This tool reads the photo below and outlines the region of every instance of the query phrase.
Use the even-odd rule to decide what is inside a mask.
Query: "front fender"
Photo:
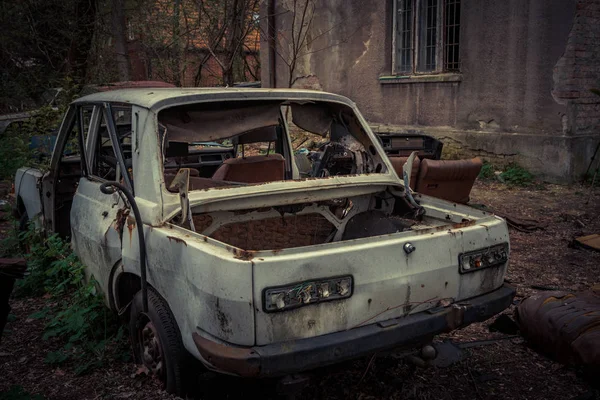
[[[29,220],[39,221],[40,223],[43,216],[43,210],[39,188],[43,174],[42,172],[36,169],[23,167],[18,170],[15,177],[15,200],[22,205]]]

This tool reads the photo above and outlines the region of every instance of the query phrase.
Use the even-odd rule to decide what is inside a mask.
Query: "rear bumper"
[[[279,376],[308,370],[396,347],[415,345],[430,340],[434,335],[456,329],[476,322],[485,320],[507,308],[511,303],[515,294],[515,288],[505,284],[500,288],[481,296],[459,302],[447,307],[432,309],[405,317],[392,319],[343,331],[315,337],[253,347],[241,347],[217,343],[194,333],[193,339],[202,357],[220,371],[248,377],[262,377]]]

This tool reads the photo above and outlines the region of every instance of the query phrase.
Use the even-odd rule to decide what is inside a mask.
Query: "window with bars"
[[[394,0],[394,54],[393,65],[394,73],[401,74],[409,74],[451,72],[460,70],[460,0]]]

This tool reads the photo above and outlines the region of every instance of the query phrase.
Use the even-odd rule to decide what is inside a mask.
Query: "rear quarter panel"
[[[148,281],[167,301],[181,331],[183,341],[188,351],[200,357],[192,339],[192,333],[197,332],[214,340],[249,346],[254,344],[254,300],[252,290],[252,273],[253,263],[234,253],[234,249],[221,243],[170,224],[160,227],[144,226],[147,252],[147,265]],[[139,246],[137,226],[129,222],[123,233],[123,268],[116,273],[131,272],[139,275]]]

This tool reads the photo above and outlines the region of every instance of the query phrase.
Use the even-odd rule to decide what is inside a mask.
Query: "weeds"
[[[20,240],[28,242],[31,251],[26,255],[29,275],[23,280],[18,282],[16,289],[16,296],[44,296],[48,298],[47,307],[29,316],[33,319],[42,319],[46,321],[43,339],[58,338],[63,344],[60,349],[48,353],[45,360],[48,364],[61,364],[72,361],[75,374],[81,374],[102,365],[110,358],[128,359],[129,355],[127,343],[122,339],[125,335],[124,328],[120,326],[118,319],[105,305],[103,299],[96,291],[96,281],[92,278],[85,280],[85,267],[71,250],[68,242],[55,235],[45,238],[30,224],[28,231],[21,233]]]
[[[8,220],[11,228],[6,237],[0,240],[0,258],[7,258],[11,256],[21,256],[22,252],[20,246],[17,223],[14,218],[12,214],[12,210],[11,205],[7,203],[3,208],[3,219]]]
[[[22,386],[12,385],[8,391],[0,393],[0,400],[44,400],[43,396],[37,394],[33,395],[24,390]]]
[[[531,186],[535,181],[535,176],[522,167],[515,163],[510,163],[504,167],[501,173],[497,174],[496,170],[497,170],[496,166],[484,159],[483,164],[477,179],[484,180],[497,180],[510,186],[519,186],[524,187]],[[539,184],[535,187],[538,189],[545,189],[543,185]]]
[[[499,176],[499,180],[509,185],[521,186],[524,187],[528,186],[532,184],[534,180],[534,176],[528,171],[522,167],[514,163],[511,163],[506,166],[504,170]]]
[[[483,165],[478,176],[479,179],[486,180],[490,180],[495,179],[495,168],[493,164],[486,160],[483,160]]]

